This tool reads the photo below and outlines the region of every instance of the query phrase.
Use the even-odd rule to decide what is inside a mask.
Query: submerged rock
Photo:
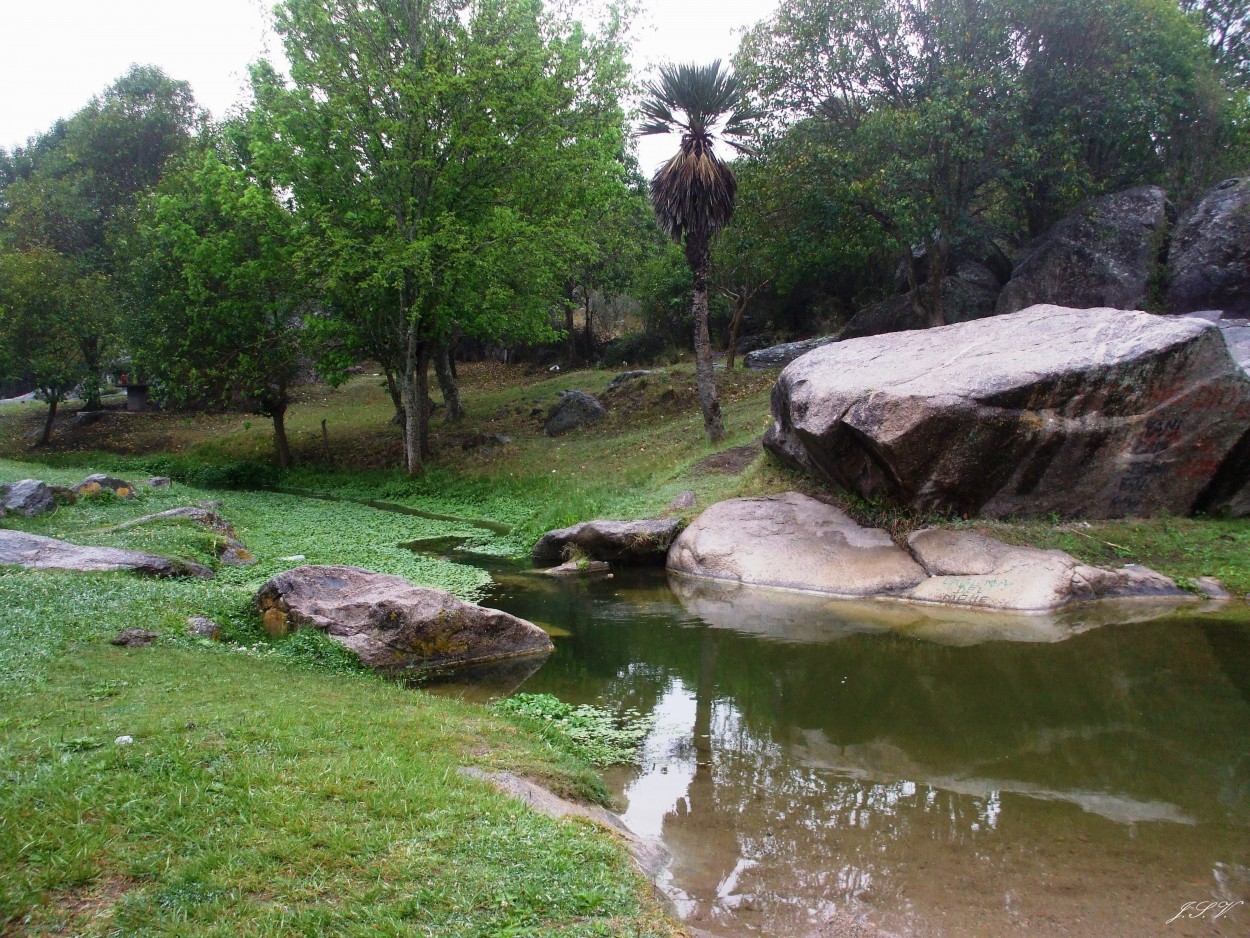
[[[624,521],[594,520],[547,532],[539,540],[533,548],[532,557],[536,564],[556,564],[568,559],[568,554],[575,551],[588,559],[634,565],[663,565],[670,546],[683,526],[680,518],[665,518]]]
[[[1143,567],[1115,570],[1085,565],[1063,552],[1011,546],[977,532],[930,529],[911,534],[905,551],[884,530],[861,527],[840,509],[792,491],[781,495],[735,499],[711,506],[682,533],[669,552],[669,573],[748,585],[803,591],[837,597],[894,599],[921,603],[1012,612],[1048,612],[1068,605],[1106,599],[1187,598],[1173,581]]]
[[[148,576],[162,577],[191,576],[209,578],[213,576],[212,570],[198,563],[172,559],[149,553],[109,547],[82,546],[51,538],[0,528],[0,565],[16,565],[29,568],[54,569],[82,572],[128,571]]]
[[[544,575],[552,577],[577,577],[600,576],[610,573],[610,565],[606,562],[594,560],[569,560],[562,564],[542,571]]]
[[[53,490],[41,480],[27,479],[0,487],[0,510],[18,512],[28,518],[55,509],[55,499]]]
[[[365,665],[376,669],[441,668],[483,663],[515,657],[549,654],[555,646],[539,627],[506,613],[465,602],[443,591],[417,586],[403,578],[355,567],[336,566],[303,566],[282,573],[267,582],[256,594],[255,603],[271,635],[280,636],[293,629],[317,628],[357,654]]]
[[[1219,327],[1197,319],[1112,310],[1038,306],[1013,314],[935,329],[852,340],[814,351],[792,363],[780,375],[772,396],[773,423],[764,445],[782,460],[866,498],[888,497],[919,511],[998,517],[1015,516],[1115,517],[1205,511],[1245,513],[1250,483],[1250,377],[1231,357]]]

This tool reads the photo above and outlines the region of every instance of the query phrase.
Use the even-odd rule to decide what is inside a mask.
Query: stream
[[[638,834],[660,838],[674,857],[661,885],[687,922],[713,935],[822,936],[890,933],[915,936],[1088,935],[1250,935],[1250,910],[1244,905],[1173,919],[1187,903],[1250,901],[1250,609],[1241,621],[1151,608],[1051,617],[989,617],[882,603],[851,603],[781,592],[727,589],[668,578],[662,570],[619,570],[607,580],[558,580],[454,551],[454,559],[487,567],[495,583],[484,603],[533,621],[550,631],[557,649],[548,659],[428,685],[430,692],[485,699],[519,690],[656,715],[640,766],[612,769],[605,776],[626,824]]]

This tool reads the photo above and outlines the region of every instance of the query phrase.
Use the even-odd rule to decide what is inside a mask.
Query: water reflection
[[[1188,900],[1250,897],[1250,625],[1160,614],[1158,607],[1133,610],[1133,624],[1101,625],[1102,619],[930,615],[914,607],[855,606],[709,590],[689,581],[670,591],[662,576],[625,572],[608,581],[561,583],[517,573],[504,577],[492,604],[567,632],[546,664],[524,682],[522,689],[657,714],[641,767],[609,774],[629,826],[640,834],[661,836],[675,857],[664,884],[685,916],[716,934],[809,935],[832,915],[864,915],[889,930],[916,935],[1001,935],[1024,929],[1040,934],[1221,934],[1206,922],[1164,924]],[[1229,935],[1250,932],[1250,912],[1240,910],[1221,920]]]

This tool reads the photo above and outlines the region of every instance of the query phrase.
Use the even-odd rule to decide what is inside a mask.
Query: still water
[[[557,651],[533,673],[515,672],[475,685],[441,685],[435,692],[484,697],[520,690],[656,714],[642,765],[607,774],[625,821],[636,833],[660,838],[674,856],[662,886],[689,923],[715,935],[795,936],[857,934],[855,921],[901,935],[933,936],[1066,935],[1250,935],[1250,907],[1171,921],[1187,902],[1250,900],[1250,609],[1242,621],[1148,609],[1121,611],[1119,625],[1092,618],[979,618],[967,613],[927,614],[912,607],[838,602],[781,592],[721,589],[642,570],[595,581],[556,581],[525,571],[496,569],[490,604],[541,624],[553,634]]]

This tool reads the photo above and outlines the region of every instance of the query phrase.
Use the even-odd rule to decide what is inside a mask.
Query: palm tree
[[[737,183],[732,170],[713,153],[716,126],[727,144],[745,153],[746,145],[727,138],[747,136],[754,115],[744,106],[741,81],[717,60],[703,67],[691,64],[661,66],[659,79],[644,86],[648,97],[640,107],[644,118],[639,134],[680,133],[679,151],[655,172],[650,185],[651,199],[660,227],[683,247],[694,280],[692,309],[695,328],[696,374],[700,403],[709,440],[718,443],[725,434],[714,382],[708,324],[708,282],[711,238],[732,218]]]

